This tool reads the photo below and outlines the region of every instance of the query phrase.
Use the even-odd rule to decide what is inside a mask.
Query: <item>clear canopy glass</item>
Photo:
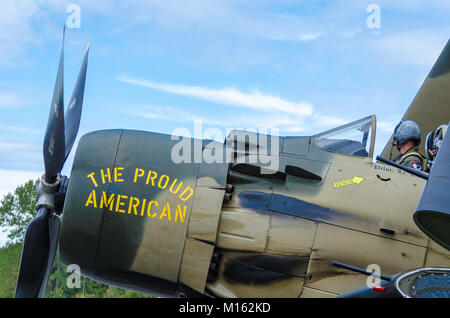
[[[374,116],[370,116],[342,126],[332,129],[314,136],[313,135],[313,140],[317,146],[328,151],[344,154],[362,157],[367,157],[371,155],[372,143],[372,133],[373,135],[372,124],[374,120]]]

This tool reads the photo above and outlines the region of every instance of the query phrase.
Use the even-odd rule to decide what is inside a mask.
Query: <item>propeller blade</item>
[[[65,146],[64,123],[64,103],[63,98],[64,90],[63,86],[64,42],[65,28],[64,26],[63,35],[63,39],[58,70],[54,91],[53,97],[46,130],[43,147],[43,152],[45,168],[45,178],[48,183],[54,183],[56,176],[61,170],[65,159]]]
[[[23,298],[40,297],[44,296],[49,277],[51,272],[58,247],[59,235],[61,223],[59,216],[53,213],[55,193],[61,185],[58,175],[61,171],[65,161],[73,145],[78,131],[81,115],[86,77],[89,45],[86,50],[81,68],[67,111],[65,122],[64,115],[64,95],[63,79],[65,26],[64,28],[62,45],[58,70],[51,107],[44,139],[43,151],[45,168],[45,180],[41,180],[41,184],[38,193],[38,214],[30,223],[25,234],[16,289],[16,297]]]
[[[38,210],[37,215],[30,223],[27,228],[24,239],[16,288],[16,297],[43,297],[47,283],[53,264],[57,249],[60,224],[59,216],[52,215],[52,209],[43,203]],[[63,32],[63,38],[57,75],[43,146],[43,152],[45,168],[45,182],[54,187],[60,186],[56,181],[64,163],[65,157],[64,107],[64,100],[63,96],[64,92],[63,79],[65,26]],[[54,196],[53,192],[46,194]]]
[[[38,211],[37,215],[30,223],[27,228],[24,240],[21,257],[15,296],[17,298],[27,298],[38,297],[40,293],[42,284],[45,274],[48,261],[50,247],[49,228],[49,221],[51,210],[46,207],[41,207]]]
[[[47,260],[44,276],[42,280],[40,291],[38,297],[42,298],[44,295],[53,266],[55,258],[58,248],[59,234],[61,225],[61,221],[59,216],[53,214],[49,220],[49,247],[48,262]]]
[[[65,120],[65,159],[67,159],[72,147],[76,137],[79,127],[81,117],[86,77],[88,59],[89,47],[89,43],[88,43],[76,84],[71,98],[66,111]]]
[[[20,267],[16,288],[16,298],[26,298],[43,297],[53,265],[58,246],[59,233],[61,222],[59,217],[55,215],[51,215],[51,210],[45,207],[41,207],[38,212],[38,216],[31,221],[26,232],[21,256]]]

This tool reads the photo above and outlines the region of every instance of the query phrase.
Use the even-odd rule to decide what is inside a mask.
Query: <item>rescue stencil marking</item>
[[[91,207],[108,210],[114,212],[139,216],[146,216],[150,218],[166,219],[171,221],[184,223],[187,208],[184,202],[188,201],[195,192],[190,186],[183,186],[183,182],[176,178],[172,179],[168,175],[160,174],[155,171],[135,168],[134,172],[128,182],[133,183],[139,183],[143,185],[158,188],[177,196],[181,204],[174,204],[159,202],[151,199],[115,193],[108,194],[104,191],[101,192],[94,189],[90,192],[84,207]],[[116,167],[113,169],[109,168],[101,169],[99,174],[92,172],[86,176],[92,183],[95,188],[100,184],[125,182],[123,174],[124,167]]]
[[[354,176],[353,177],[353,178],[340,181],[336,182],[333,182],[333,184],[334,188],[338,188],[349,185],[353,184],[357,184],[359,185],[364,179],[365,178]]]

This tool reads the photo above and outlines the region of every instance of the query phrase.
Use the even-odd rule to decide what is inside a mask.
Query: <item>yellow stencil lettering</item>
[[[140,177],[144,176],[145,172],[143,169],[137,168],[136,167],[134,178],[134,182],[136,183],[138,177]]]
[[[114,182],[124,182],[124,179],[119,178],[122,177],[122,172],[119,172],[119,170],[123,170],[125,168],[121,167],[115,167],[114,170]]]
[[[96,194],[95,190],[92,190],[87,200],[85,205],[86,207],[90,205],[88,204],[93,204],[94,208],[97,208],[96,195]]]
[[[148,184],[150,179],[152,182],[152,186],[156,185],[155,184],[155,180],[157,177],[157,173],[154,171],[149,170],[148,175],[146,180],[146,184]],[[153,177],[150,176],[153,175]]]
[[[171,193],[176,194],[179,190],[183,183],[184,182],[180,181],[176,190],[175,191],[173,190],[175,183],[176,185],[177,179],[174,179],[174,180],[169,190],[170,190]]]
[[[107,196],[106,192],[102,192],[102,195],[100,203],[100,208],[102,209],[104,206],[108,208],[108,206],[110,211],[114,210],[113,209],[114,203],[114,198],[115,194],[114,193],[110,194],[109,198],[107,198]]]
[[[137,208],[138,207],[140,202],[139,199],[131,196],[130,199],[128,211],[128,214],[132,213],[131,212],[132,207],[134,211],[134,215],[138,215]],[[136,201],[136,203],[133,203],[133,201]]]
[[[121,207],[121,206],[125,204],[125,202],[121,202],[120,200],[122,199],[126,199],[129,197],[125,195],[119,195],[117,196],[116,207],[116,212],[125,213],[125,210],[119,208]]]
[[[107,178],[110,184],[112,182],[111,177],[111,175],[110,168],[107,168],[106,171],[106,176],[105,174],[102,168],[100,171],[101,173],[102,183],[105,184],[106,182],[105,177],[107,177]]]
[[[178,203],[176,210],[175,218],[175,222],[177,222],[178,215],[179,217],[180,215],[180,219],[181,223],[185,223],[184,222],[186,212],[186,208],[185,204],[183,207],[183,211],[181,211],[181,207]]]
[[[150,201],[149,202],[147,209],[147,213],[148,217],[152,217],[152,218],[156,216],[157,213],[155,212],[152,216],[151,212],[151,208],[152,204],[155,204],[156,207],[160,206],[159,205],[157,201],[152,201],[154,200]]]
[[[146,202],[146,201],[145,197],[142,202],[141,212],[141,216],[145,215],[144,214]]]
[[[183,201],[186,201],[192,196],[194,192],[192,188],[188,187],[180,194],[179,198]],[[186,196],[185,194],[189,191],[189,192]]]
[[[167,202],[159,218],[160,219],[164,218],[163,217],[163,216],[167,216],[169,221],[171,220],[170,207],[170,206],[169,202]]]
[[[92,178],[91,179],[95,187],[99,186],[98,185],[94,177],[95,173],[93,171],[91,174],[87,175],[88,178]]]
[[[169,177],[166,175],[162,175],[159,180],[158,185],[159,188],[164,189],[166,188],[169,181]],[[162,180],[165,178],[166,181],[165,182],[163,186],[161,186]]]

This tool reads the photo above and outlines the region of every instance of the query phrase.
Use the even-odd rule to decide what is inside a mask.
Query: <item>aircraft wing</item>
[[[429,132],[436,129],[439,125],[448,123],[450,120],[450,40],[449,40],[440,55],[405,114],[402,119],[405,120],[413,120],[420,126],[421,130],[422,140],[419,149],[420,153],[426,157],[424,146],[426,137]],[[391,136],[382,153],[382,157],[389,158],[390,154],[393,136]],[[395,147],[392,152],[393,158],[399,153]]]

